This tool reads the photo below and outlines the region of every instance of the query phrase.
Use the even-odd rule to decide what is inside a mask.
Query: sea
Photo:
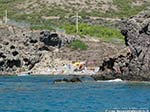
[[[82,79],[84,81],[80,83],[54,83],[54,80],[59,79],[66,77],[67,76],[19,76],[21,77],[15,76],[0,76],[0,112],[150,112],[150,82],[129,82],[123,81],[115,82],[101,81],[97,82],[87,77]]]

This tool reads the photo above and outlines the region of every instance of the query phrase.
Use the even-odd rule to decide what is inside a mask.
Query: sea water
[[[28,76],[24,77],[0,77],[0,112],[114,112],[110,110],[134,110],[132,109],[141,110],[146,110],[150,109],[150,83],[145,83],[133,82],[135,83],[127,82],[95,82],[91,80],[85,80],[81,83],[53,83],[54,79],[55,80],[63,77],[51,76]]]

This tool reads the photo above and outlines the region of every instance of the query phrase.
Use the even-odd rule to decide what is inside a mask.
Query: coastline
[[[31,74],[29,75],[27,76],[91,76],[93,75],[85,74]],[[18,74],[13,74],[8,73],[4,74],[0,74],[0,76],[18,76]]]
[[[132,80],[128,80],[121,78],[119,78],[115,77],[117,78],[103,79],[99,79],[100,76],[101,77],[105,78],[103,76],[102,74],[101,76],[97,74],[97,75],[80,74],[56,74],[58,75],[50,74],[32,74],[25,76],[19,76],[16,74],[0,74],[0,77],[60,77],[62,78],[58,78],[59,82],[65,82],[67,83],[67,81],[63,81],[64,79],[67,80],[65,79],[69,80],[68,82],[70,82],[70,80],[74,79],[90,78],[92,78],[93,80],[93,82],[106,82],[111,83],[115,82],[120,83],[118,82],[129,83],[150,83],[150,80],[134,80],[130,79]],[[98,78],[96,79],[93,78],[96,76],[98,77]],[[75,81],[71,83],[76,83],[76,81]]]
[[[64,36],[56,32],[50,32],[50,31],[47,32],[47,31],[30,32],[30,30],[29,31],[26,31],[26,29],[19,29],[11,26],[6,26],[4,28],[1,28],[3,34],[9,34],[10,36],[7,38],[7,35],[4,35],[1,40],[2,40],[1,49],[3,50],[0,52],[0,58],[1,58],[0,63],[2,65],[0,66],[1,73],[0,74],[1,76],[14,76],[19,75],[22,76],[22,74],[25,75],[30,75],[30,74],[35,76],[35,75],[58,75],[58,74],[63,74],[63,75],[68,76],[91,76],[95,80],[112,80],[118,78],[123,80],[128,80],[128,81],[150,81],[150,50],[149,50],[149,47],[150,47],[149,36],[150,36],[150,24],[149,24],[149,18],[146,16],[149,15],[149,11],[141,13],[139,15],[137,15],[124,21],[124,25],[120,29],[122,34],[125,37],[125,45],[114,45],[109,43],[105,43],[99,39],[96,39],[96,41],[90,40],[88,37],[85,37],[84,39],[79,37],[76,37],[77,39],[80,39],[89,45],[89,48],[87,49],[87,51],[83,51],[78,49],[77,50],[73,50],[71,48],[68,48],[69,43],[66,43],[66,46],[65,45],[61,46],[61,48],[58,48],[60,43],[60,41],[66,40],[67,42],[68,38],[72,38],[70,42],[74,41],[74,36],[69,37],[68,35],[66,35]],[[125,51],[123,49],[124,49],[125,45],[129,47]],[[12,28],[16,33],[11,34]],[[143,21],[144,24],[140,23],[139,21],[145,20],[145,21]],[[100,69],[97,71],[96,67],[98,67]],[[55,43],[56,42],[56,45],[53,45],[52,43]],[[137,27],[138,23],[140,27]],[[123,53],[119,52],[123,50]],[[59,41],[54,41],[56,39],[56,40],[59,40]],[[135,21],[134,22],[132,21],[134,19]],[[137,32],[134,31],[136,29]],[[18,39],[21,41],[18,41]],[[11,41],[11,40],[14,40],[14,41]],[[15,45],[18,45],[18,46],[15,46]],[[115,51],[115,52],[112,52],[112,51]],[[88,69],[88,67],[91,69]]]

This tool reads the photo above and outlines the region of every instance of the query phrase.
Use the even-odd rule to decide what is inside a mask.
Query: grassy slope
[[[123,37],[120,32],[119,30],[112,28],[108,28],[103,26],[93,25],[95,26],[91,25],[90,25],[83,23],[81,24],[79,24],[79,30],[78,34],[81,36],[88,35],[93,37],[97,37],[103,40],[103,41],[110,42],[117,41],[114,39],[119,39],[122,43],[123,39]],[[76,34],[76,30],[75,27],[76,29],[75,25],[65,24],[67,25],[62,26],[64,27],[62,28],[66,30],[66,33],[71,34]]]
[[[75,26],[70,23],[69,20],[66,19],[65,16],[69,16],[70,17],[75,14],[75,10],[77,10],[71,7],[73,6],[64,6],[65,8],[59,6],[55,4],[48,6],[46,4],[42,4],[37,0],[36,4],[38,4],[38,6],[34,8],[32,4],[27,7],[23,8],[18,8],[17,6],[21,5],[19,4],[23,5],[27,0],[0,0],[0,17],[1,19],[4,15],[4,12],[7,8],[8,12],[8,17],[11,19],[18,21],[25,21],[30,22],[32,26],[30,27],[33,29],[49,29],[51,30],[55,28],[56,27],[60,27],[66,30],[67,33],[75,33]],[[136,14],[141,11],[145,9],[148,5],[149,7],[149,3],[146,3],[140,6],[133,6],[131,5],[134,0],[113,0],[113,5],[115,5],[116,6],[118,10],[117,11],[111,10],[105,12],[100,12],[100,10],[94,9],[90,11],[84,10],[79,11],[79,15],[84,18],[84,17],[89,16],[95,16],[116,18],[116,17],[120,18],[125,17],[129,17]],[[79,26],[79,35],[88,35],[101,38],[102,39],[105,41],[111,42],[112,41],[115,39],[123,39],[123,38],[117,29],[113,29],[100,26],[91,26],[86,24],[82,24],[82,22]],[[40,18],[43,16],[58,16],[61,18],[58,20],[47,20]],[[30,9],[31,12],[29,13],[26,12],[27,9]],[[87,6],[89,3],[90,2],[86,2]],[[99,8],[101,6],[100,4]]]
[[[9,18],[16,20],[24,20],[28,21],[32,23],[36,23],[40,24],[48,22],[50,22],[50,21],[45,21],[40,17],[45,16],[59,16],[63,20],[65,16],[71,16],[75,14],[75,8],[71,6],[66,6],[62,7],[55,4],[48,6],[46,4],[42,4],[38,1],[36,1],[37,7],[33,7],[33,4],[28,5],[26,7],[18,8],[19,5],[21,4],[21,5],[25,4],[27,0],[0,0],[0,17],[1,19],[3,15],[4,17],[4,12],[6,8],[8,10]],[[134,15],[143,10],[148,6],[150,5],[149,3],[145,3],[145,4],[139,6],[135,6],[131,5],[134,0],[113,0],[113,5],[117,7],[117,11],[111,9],[105,12],[100,11],[102,10],[97,9],[87,10],[88,9],[83,9],[79,11],[79,15],[83,17],[88,16],[92,16],[109,17],[119,17],[117,18],[128,17]],[[33,10],[29,13],[27,13],[26,9]],[[101,7],[102,5],[97,4],[97,7]],[[59,23],[57,22],[51,21],[53,23]],[[88,2],[84,2],[88,5],[89,5]],[[27,3],[29,4],[31,2]]]

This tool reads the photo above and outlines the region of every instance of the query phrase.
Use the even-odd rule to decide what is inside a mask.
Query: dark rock
[[[21,67],[21,61],[18,59],[13,59],[11,60],[7,60],[6,65],[8,66],[6,67],[13,68],[14,66],[18,67]]]
[[[31,34],[33,35],[26,40],[29,41],[29,43],[34,44],[38,42],[38,37],[35,36],[37,35]],[[29,39],[30,40],[28,40],[28,39]]]
[[[15,47],[16,46],[12,45],[11,44],[10,49],[15,49]]]
[[[24,63],[25,62],[28,62],[30,60],[26,58],[23,58]]]
[[[12,52],[13,56],[15,56],[19,54],[19,52],[18,51],[14,51]]]
[[[76,77],[74,77],[70,79],[65,78],[61,79],[57,79],[53,82],[55,83],[59,83],[63,82],[72,83],[82,82],[80,78]]]
[[[120,78],[118,74],[118,76],[115,74],[111,72],[109,73],[105,73],[98,75],[94,75],[90,76],[96,81],[103,80],[112,80],[118,78]]]
[[[44,51],[43,50],[47,51],[51,50],[46,46],[43,46],[39,48],[40,51]]]
[[[26,66],[28,66],[32,63],[31,62],[28,58],[23,58],[23,62],[24,61]]]
[[[0,57],[2,58],[6,58],[6,54],[5,56],[4,53],[0,52]]]
[[[30,42],[31,43],[37,43],[38,42],[35,38],[35,40],[31,39]]]
[[[55,82],[53,83],[58,83],[62,82],[62,79],[57,79],[53,81]]]
[[[74,78],[70,79],[70,82],[74,83],[75,82],[82,82],[80,78],[76,77],[78,78]]]
[[[51,33],[48,31],[43,31],[39,34],[41,34],[40,40],[42,43],[43,41],[45,45],[54,46],[58,46],[60,41],[60,38],[59,38],[57,33]]]
[[[65,37],[61,35],[59,35],[56,33],[52,33],[48,31],[43,31],[39,34],[42,35],[40,37],[40,41],[44,43],[46,45],[56,47],[57,46],[59,48],[63,47],[62,46],[70,44],[71,42],[75,40],[75,38],[71,37]]]
[[[27,36],[24,34],[23,32],[23,36]]]
[[[0,60],[0,69],[5,63],[5,61],[4,60]]]
[[[3,41],[3,45],[9,45],[9,42],[7,41]]]
[[[0,45],[0,50],[2,47],[2,45]]]
[[[63,78],[65,79],[58,79],[54,80],[54,83],[60,83],[65,82],[69,82],[69,79]]]
[[[70,80],[65,78],[61,81],[66,82],[70,82]]]

